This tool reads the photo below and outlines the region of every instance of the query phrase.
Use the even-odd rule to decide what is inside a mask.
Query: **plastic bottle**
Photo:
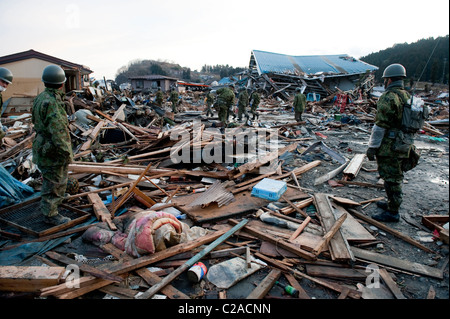
[[[285,285],[277,281],[276,284],[283,288],[286,293],[296,298],[298,298],[299,294],[299,291],[293,287],[289,285]]]

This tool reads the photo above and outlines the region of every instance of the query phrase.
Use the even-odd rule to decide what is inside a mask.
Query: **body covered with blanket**
[[[126,217],[121,220],[117,218],[114,221],[118,227],[118,231],[111,231],[105,223],[99,223],[85,231],[82,237],[84,240],[100,246],[110,242],[131,256],[136,257],[157,252],[180,243],[187,242],[205,235],[208,231],[200,227],[190,227],[186,224],[179,221],[174,215],[161,211],[146,210],[136,214],[131,217]]]

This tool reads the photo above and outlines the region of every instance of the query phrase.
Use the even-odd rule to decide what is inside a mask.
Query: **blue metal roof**
[[[305,56],[292,56],[281,54],[262,51],[254,50],[252,52],[255,59],[259,74],[268,73],[279,73],[300,75],[304,72],[304,75],[313,75],[320,72],[325,73],[325,76],[340,75],[344,74],[348,75],[365,73],[367,71],[374,71],[379,68],[344,54],[340,55],[327,55]]]

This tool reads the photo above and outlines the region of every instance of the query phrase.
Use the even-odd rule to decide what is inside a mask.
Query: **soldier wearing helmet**
[[[302,92],[301,94],[301,90],[298,86],[296,89],[296,94],[294,98],[293,105],[295,117],[295,120],[298,122],[302,121],[302,115],[305,109],[306,105],[306,97]]]
[[[45,90],[36,97],[33,104],[32,115],[32,121],[36,132],[36,136],[33,142],[33,162],[36,163],[42,174],[43,180],[41,195],[40,209],[46,223],[54,225],[59,225],[69,222],[70,218],[62,216],[58,211],[58,207],[63,201],[66,190],[68,179],[68,166],[73,158],[72,146],[69,131],[67,114],[65,110],[64,95],[62,88],[66,80],[65,72],[62,68],[56,65],[49,65],[43,70],[42,77],[45,86]]]
[[[404,172],[412,168],[417,164],[418,154],[416,153],[412,135],[402,131],[402,123],[403,107],[406,103],[410,103],[411,96],[404,88],[403,80],[406,78],[406,69],[400,64],[391,64],[385,69],[382,77],[384,81],[384,85],[386,90],[377,102],[377,111],[374,124],[369,141],[369,147],[366,152],[368,159],[372,161],[376,159],[380,176],[384,181],[384,186],[387,197],[387,202],[383,201],[377,202],[377,206],[383,210],[371,217],[376,220],[386,222],[398,222],[400,217],[399,210],[402,200],[402,187]],[[417,161],[411,166],[411,160]]]
[[[13,79],[13,75],[10,70],[6,68],[0,67],[0,111],[2,110],[3,102],[2,92],[6,91],[7,88],[9,84],[11,84]],[[0,125],[0,145],[2,145],[3,138],[6,134],[3,130],[1,124]]]

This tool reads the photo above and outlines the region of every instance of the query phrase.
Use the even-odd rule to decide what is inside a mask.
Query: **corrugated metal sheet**
[[[252,53],[256,63],[259,74],[268,73],[273,73],[294,74],[301,75],[302,72],[305,75],[313,75],[322,71],[327,76],[346,74],[348,75],[365,73],[367,71],[373,71],[379,68],[344,54],[342,55],[292,56],[256,50],[253,50]]]
[[[226,205],[234,201],[235,199],[233,194],[225,189],[219,181],[215,181],[213,185],[209,187],[207,191],[200,196],[188,205],[189,206],[205,205],[213,202],[217,202],[219,208],[220,207]]]

